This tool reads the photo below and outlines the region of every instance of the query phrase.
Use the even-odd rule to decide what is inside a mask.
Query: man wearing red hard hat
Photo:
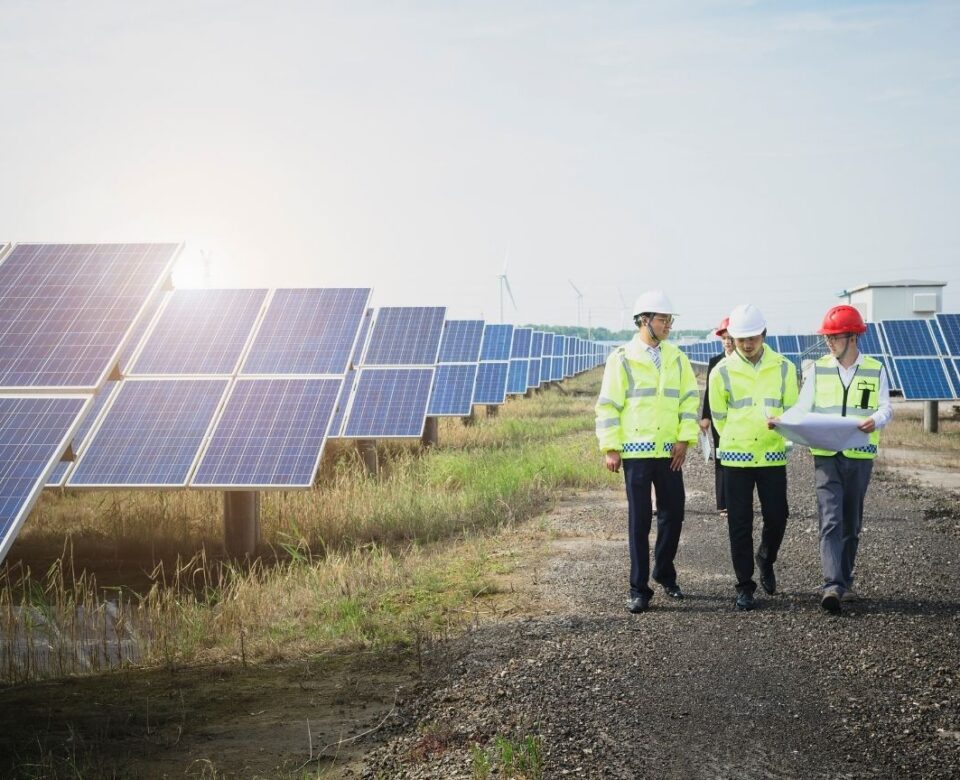
[[[732,354],[735,348],[734,338],[728,333],[729,317],[724,317],[714,332],[722,341],[722,351],[709,359],[706,377],[706,387],[709,387],[710,375],[714,368],[723,358]],[[718,449],[720,437],[716,427],[712,421],[709,398],[709,393],[705,391],[699,427],[704,434],[712,431],[715,453]],[[725,516],[727,513],[723,479],[723,467],[720,461],[719,457],[715,457],[715,490],[717,509],[721,516]]]
[[[815,465],[815,480],[819,519],[820,552],[823,575],[821,605],[824,610],[837,615],[841,610],[841,601],[852,597],[853,572],[863,520],[863,506],[879,444],[879,430],[888,424],[892,417],[887,372],[881,362],[860,352],[857,340],[868,330],[858,310],[850,305],[837,305],[828,310],[818,332],[825,337],[830,352],[807,370],[797,406],[806,411],[862,418],[859,429],[870,435],[866,445],[840,452],[812,449]]]

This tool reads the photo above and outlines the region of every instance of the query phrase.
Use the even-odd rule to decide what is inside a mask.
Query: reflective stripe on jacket
[[[827,355],[814,364],[813,380],[816,384],[812,412],[867,418],[879,409],[881,362],[864,354],[848,387],[844,388],[837,368],[831,356]],[[842,450],[845,456],[856,459],[872,459],[876,457],[879,443],[879,431],[875,430],[869,434],[868,444],[857,448]],[[833,456],[835,451],[811,448],[812,455]]]
[[[597,436],[600,451],[617,451],[625,458],[670,457],[676,441],[697,442],[699,393],[695,375],[688,359],[678,348],[668,342],[661,342],[661,369],[658,370],[641,338],[637,335],[629,343],[616,349],[607,360],[601,390],[595,407]]]
[[[767,428],[767,418],[778,416],[797,401],[798,393],[797,371],[791,361],[764,345],[761,357],[756,367],[736,351],[719,362],[710,375],[708,391],[713,422],[720,434],[720,443],[716,453],[722,465],[738,467],[759,467],[786,464],[785,440],[778,432]]]

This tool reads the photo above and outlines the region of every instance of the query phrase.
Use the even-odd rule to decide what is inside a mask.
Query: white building
[[[857,308],[866,321],[871,322],[893,319],[920,319],[931,318],[942,309],[942,289],[947,282],[915,280],[907,280],[867,283],[841,291],[838,295],[844,302]]]

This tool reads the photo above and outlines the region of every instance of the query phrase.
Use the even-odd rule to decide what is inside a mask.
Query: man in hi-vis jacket
[[[634,319],[639,331],[629,343],[616,349],[607,360],[600,394],[595,407],[597,436],[607,469],[616,472],[623,468],[628,504],[628,531],[631,566],[629,612],[645,612],[654,593],[650,587],[649,534],[652,518],[651,484],[656,493],[657,530],[652,577],[673,600],[685,597],[677,582],[677,572],[674,564],[684,517],[685,496],[682,469],[688,446],[697,443],[699,396],[695,375],[685,354],[667,341],[676,311],[664,292],[655,289],[640,296],[634,305]]]

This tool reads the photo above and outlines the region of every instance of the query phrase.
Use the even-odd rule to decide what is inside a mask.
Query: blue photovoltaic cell
[[[363,365],[368,366],[435,365],[444,328],[445,307],[384,307],[379,310],[371,332],[369,344],[363,358]]]
[[[912,356],[935,356],[939,354],[933,340],[926,320],[885,320],[880,323],[891,357]]]
[[[125,374],[128,370],[133,357],[156,313],[160,306],[166,299],[163,295],[156,295],[151,298],[134,324],[117,360],[121,373]]]
[[[764,339],[764,343],[769,345],[774,351],[778,352],[782,351],[779,345],[779,336],[773,335],[769,335]]]
[[[181,486],[186,484],[192,466],[228,383],[227,379],[136,380],[124,381],[90,440],[80,455],[67,483],[70,487],[97,486]]]
[[[230,375],[234,373],[267,293],[265,289],[183,289],[172,293],[130,371],[134,375]]]
[[[268,379],[238,379],[230,392],[191,482],[194,487],[308,487],[312,484],[325,442],[328,425],[343,382],[342,378],[272,378]]]
[[[554,333],[544,333],[542,353],[543,356],[552,356],[553,352]],[[545,376],[545,380],[549,380],[549,376]]]
[[[785,336],[782,335],[778,337],[779,349],[775,350],[783,354],[799,354],[800,350],[798,337],[793,335]]]
[[[954,392],[960,394],[960,359],[954,358],[948,358],[944,361],[947,366],[951,381],[953,385]],[[955,395],[956,399],[959,396]]]
[[[370,288],[325,288],[321,289],[279,289],[273,294],[240,373],[246,375],[296,374],[307,375],[341,375],[345,373],[370,296]]]
[[[814,334],[807,334],[797,336],[799,347],[798,352],[802,354],[810,350],[813,350],[823,346],[824,342],[822,336]]]
[[[495,405],[504,403],[506,394],[506,388],[509,366],[508,361],[500,361],[496,362],[483,362],[479,363],[476,387],[473,402],[477,404]]]
[[[6,554],[40,490],[51,467],[60,457],[68,442],[67,438],[90,399],[41,396],[29,397],[0,397],[0,562]]]
[[[449,320],[446,324],[437,363],[473,363],[478,362],[484,329],[484,320]]]
[[[899,358],[894,360],[904,398],[910,400],[941,400],[952,399],[956,397],[949,384],[945,367],[939,358]]]
[[[111,381],[106,383],[99,393],[94,396],[91,405],[73,435],[70,443],[76,456],[82,449],[86,438],[96,420],[118,387],[120,383]],[[61,486],[71,465],[69,461],[59,461],[46,483],[47,486]]]
[[[883,354],[885,351],[880,341],[879,330],[876,323],[871,322],[866,324],[867,329],[865,333],[859,336],[858,341],[858,347],[860,351],[869,354]]]
[[[936,345],[938,350],[938,354],[946,356],[950,354],[943,335],[941,329],[935,321],[930,321],[930,327]]]
[[[507,394],[524,394],[527,389],[528,360],[520,359],[512,359],[510,363],[507,385]]]
[[[946,343],[947,354],[956,357],[960,357],[960,314],[941,314],[937,313],[936,318]]]
[[[561,381],[564,377],[564,357],[554,357],[551,361],[551,375],[553,381]]]
[[[138,315],[167,275],[179,248],[172,244],[25,244],[16,246],[0,265],[0,387],[13,388],[43,387],[96,389],[116,360]]]
[[[531,358],[540,358],[543,354],[543,344],[545,333],[541,331],[534,331],[532,337],[530,355]]]
[[[531,359],[529,362],[528,376],[527,383],[528,387],[537,387],[540,385],[541,363],[541,359]]]
[[[514,326],[506,324],[495,325],[487,324],[484,329],[484,335],[480,359],[484,361],[493,360],[508,360],[510,356]]]
[[[472,406],[478,367],[476,363],[470,364],[442,364],[437,366],[427,416],[469,416]]]
[[[512,358],[529,358],[532,339],[532,328],[514,328],[514,334],[510,357]]]
[[[418,437],[422,435],[434,372],[434,368],[364,368],[359,372],[356,386],[343,434],[344,438],[385,438]]]

